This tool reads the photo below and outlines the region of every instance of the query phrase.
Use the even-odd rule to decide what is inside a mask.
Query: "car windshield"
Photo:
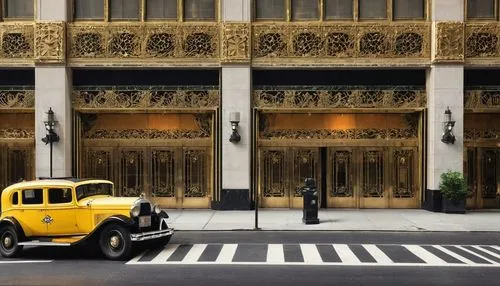
[[[113,192],[113,185],[108,183],[91,183],[87,184],[81,185],[76,188],[77,200],[80,200],[87,197],[97,195],[107,195],[111,196]]]

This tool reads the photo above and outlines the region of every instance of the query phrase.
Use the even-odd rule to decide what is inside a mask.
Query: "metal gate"
[[[466,148],[465,173],[466,174],[469,193],[467,200],[467,207],[472,208],[500,208],[500,203],[497,195],[500,189],[500,148],[490,147],[469,147],[471,148]]]

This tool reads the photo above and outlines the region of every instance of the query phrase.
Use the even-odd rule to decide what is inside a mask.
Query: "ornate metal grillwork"
[[[220,43],[220,30],[218,24],[176,24],[172,23],[168,25],[146,24],[91,24],[72,23],[68,26],[69,56],[72,60],[85,59],[98,60],[99,58],[116,59],[138,58],[143,59],[163,59],[167,60],[189,58],[219,59]]]
[[[34,110],[35,98],[35,93],[34,89],[28,88],[30,89],[18,88],[11,88],[9,89],[0,90],[0,110],[4,109],[6,110],[19,109]]]
[[[263,195],[265,197],[285,197],[286,193],[286,157],[284,151],[274,150],[266,150],[262,152],[263,158],[263,175],[262,179]]]
[[[307,178],[311,178],[316,179],[317,157],[317,151],[313,150],[304,150],[302,149],[295,152],[293,168],[294,172],[293,178],[294,184],[293,188],[294,196],[299,197],[303,194],[297,192],[300,188],[304,186],[304,180]]]
[[[120,89],[116,89],[105,87],[91,88],[93,87],[81,87],[73,91],[73,107],[78,110],[88,110],[92,109],[103,110],[113,110],[154,109],[158,110],[171,109],[185,109],[189,108],[204,109],[212,109],[219,106],[220,100],[219,92],[217,87],[194,87],[190,88],[182,87],[169,87],[155,86],[138,88],[128,87],[120,87]]]
[[[29,24],[15,23],[0,23],[0,62],[4,61],[9,63],[12,59],[33,60],[34,56],[34,24],[30,23]]]
[[[481,180],[482,184],[481,197],[484,199],[493,199],[496,197],[497,185],[497,176],[498,172],[497,167],[498,166],[497,161],[498,157],[496,151],[492,150],[484,150],[481,158],[482,162],[482,176]]]
[[[339,130],[329,129],[276,129],[266,130],[260,133],[260,138],[263,139],[273,140],[294,139],[304,140],[315,139],[367,139],[413,139],[417,138],[417,129],[410,128],[404,129],[377,129],[374,128],[370,129],[343,129]]]
[[[477,194],[477,169],[478,167],[476,161],[476,150],[471,148],[470,147],[467,151],[467,160],[465,165],[466,173],[466,178],[468,189],[468,198],[475,198]]]
[[[206,162],[208,154],[205,150],[184,150],[184,182],[185,188],[184,197],[204,197],[207,195],[206,170],[207,166]]]
[[[175,168],[175,152],[173,151],[154,150],[152,153],[152,192],[153,196],[162,197],[175,197],[175,179],[176,175]]]
[[[185,139],[206,138],[210,137],[210,134],[203,130],[168,130],[146,129],[128,129],[120,130],[100,129],[95,130],[84,132],[84,138],[87,139],[154,139],[158,140],[173,139]]]
[[[485,130],[475,129],[464,129],[464,135],[465,141],[486,140],[497,140],[500,136],[500,130],[498,129],[489,129]]]
[[[132,197],[139,196],[144,190],[144,152],[139,150],[135,151],[135,150],[126,151],[125,150],[120,152],[121,159],[120,162],[121,175],[120,180],[120,184],[121,196]]]
[[[32,170],[33,164],[33,148],[10,148],[6,146],[0,145],[0,161],[4,163],[4,168],[0,168],[0,186],[1,190],[10,185],[18,182],[21,180],[31,180],[33,176]]]
[[[273,23],[271,24],[253,24],[253,57],[258,58],[308,58],[312,57],[321,58],[371,57],[380,58],[397,58],[401,57],[412,58],[430,59],[430,27],[429,23],[413,24],[405,24],[377,25],[361,23],[351,24],[303,24]]]
[[[336,151],[331,155],[333,156],[332,160],[333,168],[332,167],[333,175],[333,183],[331,193],[332,197],[353,197],[353,192],[352,155],[352,151]]]
[[[285,109],[302,108],[424,108],[426,104],[426,93],[424,87],[403,86],[381,87],[351,86],[328,86],[330,87],[316,86],[284,87],[275,86],[273,87],[257,87],[254,91],[254,103],[256,107],[261,108]]]
[[[383,151],[367,151],[363,153],[363,197],[372,197],[376,198],[380,197],[384,197],[384,184],[383,155]]]
[[[395,177],[395,184],[393,188],[393,197],[398,198],[412,198],[415,196],[414,175],[414,151],[410,150],[398,150],[393,153]]]
[[[0,138],[9,139],[34,139],[35,137],[35,131],[31,129],[0,129]]]
[[[496,58],[500,57],[500,49],[498,45],[498,42],[500,34],[499,24],[495,22],[489,22],[487,23],[467,23],[465,31],[465,54],[467,58],[476,59],[487,59]]]
[[[472,88],[465,91],[464,98],[464,105],[465,109],[479,109],[477,108],[500,110],[500,87],[479,88]]]
[[[95,150],[88,150],[87,152],[88,160],[86,166],[87,167],[86,172],[86,176],[90,178],[95,178],[108,180],[112,180],[113,169],[113,165],[111,151]]]

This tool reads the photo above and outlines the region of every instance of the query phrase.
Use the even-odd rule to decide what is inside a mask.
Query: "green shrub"
[[[447,171],[444,173],[442,173],[440,177],[441,179],[440,185],[439,185],[443,198],[450,200],[455,203],[466,199],[467,195],[467,187],[466,182],[464,178],[460,172],[454,171]]]

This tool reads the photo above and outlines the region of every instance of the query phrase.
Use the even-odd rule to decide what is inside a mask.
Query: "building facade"
[[[321,208],[419,208],[431,205],[434,193],[439,187],[440,174],[448,169],[464,172],[469,186],[468,208],[499,208],[495,193],[500,187],[500,133],[495,123],[500,117],[500,31],[499,0],[0,0],[0,187],[25,179],[52,175],[105,178],[115,182],[117,194],[125,196],[145,195],[165,208],[251,209],[256,201],[261,208],[301,208],[302,199],[297,191],[308,176],[317,180]],[[59,142],[45,144],[47,113],[50,108],[54,111]],[[453,144],[445,132],[446,124],[452,125]]]

